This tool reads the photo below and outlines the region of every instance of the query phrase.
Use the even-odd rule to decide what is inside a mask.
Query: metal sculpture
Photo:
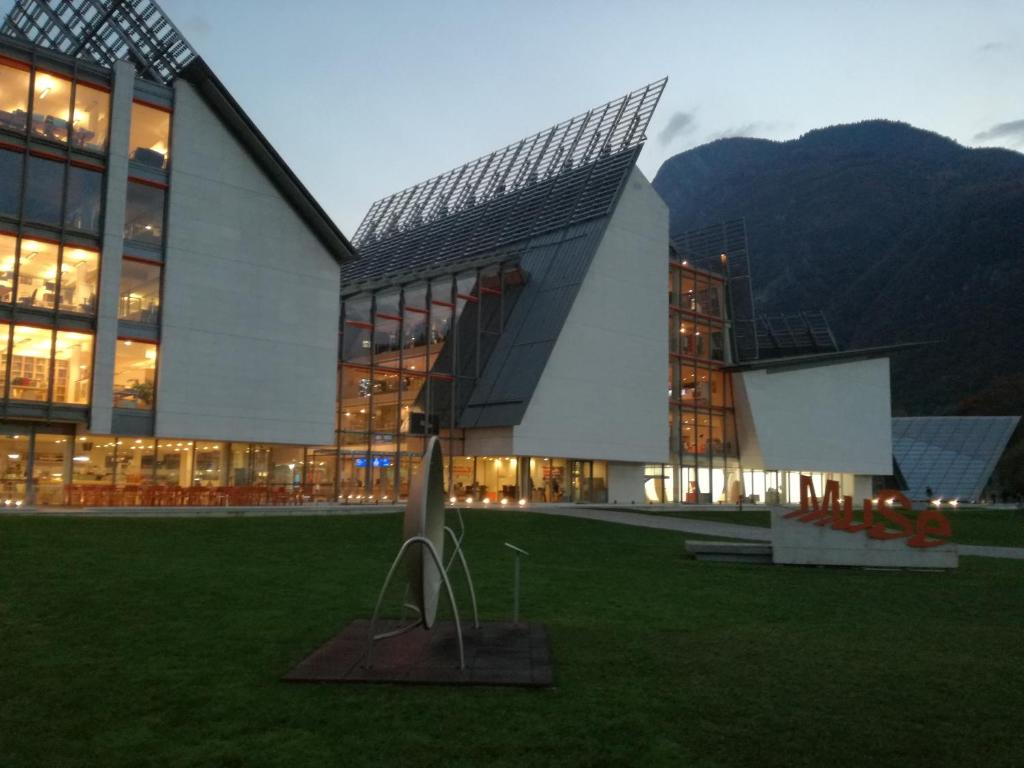
[[[421,626],[429,631],[435,624],[440,593],[443,584],[452,611],[458,643],[460,670],[465,668],[464,644],[457,605],[448,572],[455,559],[459,559],[469,587],[475,627],[479,627],[475,593],[469,569],[462,550],[466,527],[459,513],[460,532],[458,536],[445,523],[445,502],[442,453],[439,438],[429,437],[418,472],[413,476],[404,518],[403,532],[404,540],[384,580],[369,627],[369,644],[366,659],[366,666],[372,666],[373,644],[378,641],[399,635]],[[416,613],[416,619],[393,630],[375,634],[381,607],[389,585],[400,563],[407,556],[407,582],[405,606]],[[447,566],[443,562],[445,536],[451,539],[453,550]]]

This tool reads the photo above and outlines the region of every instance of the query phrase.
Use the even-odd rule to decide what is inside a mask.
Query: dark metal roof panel
[[[529,278],[506,322],[505,329],[458,421],[462,427],[513,426],[521,422],[558,337],[562,330],[593,257],[603,238],[610,216],[579,225],[565,228],[557,233],[538,238],[521,251],[521,263]]]

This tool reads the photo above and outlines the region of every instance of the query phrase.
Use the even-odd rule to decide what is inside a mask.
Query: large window
[[[14,274],[16,259],[17,240],[13,235],[0,234],[0,303],[9,303],[13,302]]]
[[[80,82],[76,84],[72,137],[72,145],[76,148],[103,153],[106,149],[109,127],[109,115],[110,99],[109,92]]]
[[[115,358],[114,385],[114,407],[152,410],[155,398],[155,380],[158,351],[157,345],[152,343],[121,339],[117,342]]]
[[[37,70],[35,76],[32,124],[32,133],[37,136],[64,143],[68,142],[71,99],[71,80],[61,76]]]
[[[68,171],[68,185],[65,223],[67,227],[95,234],[99,232],[101,216],[103,176],[101,171],[72,164]]]
[[[34,327],[21,325],[14,328],[10,360],[10,399],[26,401],[87,405],[90,400],[93,342],[93,336],[88,333]],[[5,377],[8,363],[7,349],[9,326],[0,324],[0,371]]]
[[[159,245],[162,239],[164,216],[165,189],[137,181],[129,180],[127,194],[125,228],[124,235],[126,240]]]
[[[30,74],[28,66],[5,60],[0,60],[0,128],[21,132],[25,132],[27,125],[27,110]]]
[[[31,154],[28,160],[28,173],[24,207],[24,217],[32,222],[59,227],[62,221],[62,202],[65,168],[65,163]]]
[[[0,150],[0,216],[18,217],[20,210],[20,197],[24,157],[23,153],[4,150]]]
[[[79,247],[65,246],[63,250],[63,260],[61,268],[60,293],[60,310],[85,314],[95,314],[98,285],[99,255],[96,251]]]
[[[162,267],[157,264],[125,258],[122,265],[118,314],[119,319],[148,323],[156,323],[159,319],[161,277]]]
[[[18,283],[15,293],[15,301],[20,306],[51,309],[55,306],[57,290],[58,258],[59,246],[53,243],[31,240],[22,240],[21,244]]]
[[[169,154],[170,112],[135,102],[132,107],[132,112],[129,149],[131,160],[147,166],[159,169],[166,168]]]
[[[39,402],[46,402],[49,397],[50,367],[53,348],[53,330],[28,326],[15,326],[10,361],[10,398],[16,400]]]
[[[53,401],[58,403],[87,405],[90,401],[90,395],[92,364],[93,339],[92,334],[59,330],[56,333]]]

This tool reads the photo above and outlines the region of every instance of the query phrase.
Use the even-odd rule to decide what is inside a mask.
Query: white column
[[[127,188],[130,125],[135,76],[134,66],[127,62],[115,63],[110,115],[109,151],[108,156],[99,293],[93,376],[92,400],[90,412],[90,428],[93,433],[106,434],[111,432],[113,401],[113,379],[118,323],[118,305],[121,271]]]

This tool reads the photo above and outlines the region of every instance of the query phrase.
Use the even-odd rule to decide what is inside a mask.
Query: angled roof
[[[401,278],[447,265],[455,265],[542,234],[606,215],[626,169],[630,168],[646,138],[645,132],[666,82],[662,79],[470,162],[373,203],[354,236],[362,258],[343,269],[342,280],[346,287],[391,276]]]
[[[455,270],[493,261],[516,264],[526,279],[505,306],[504,331],[486,350],[480,350],[483,367],[473,390],[459,403],[461,427],[511,426],[520,423],[600,242],[646,138],[645,131],[666,83],[663,79],[375,203],[355,234],[361,259],[342,268],[342,288],[347,294],[386,283],[406,282],[444,270]]]
[[[180,77],[193,84],[207,103],[246,149],[297,213],[317,236],[326,249],[341,263],[355,259],[355,250],[344,235],[227,90],[154,0],[15,0],[15,5],[4,20],[0,33],[51,51],[111,68],[118,61],[127,60],[135,66],[141,77],[168,86]]]
[[[892,429],[894,458],[907,484],[910,498],[925,499],[930,486],[934,496],[947,499],[979,500],[1020,419],[1019,415],[992,417],[913,417],[892,419]]]
[[[821,354],[838,352],[839,348],[823,312],[819,310],[774,314],[757,314],[756,321],[758,359],[767,359],[806,354]]]

